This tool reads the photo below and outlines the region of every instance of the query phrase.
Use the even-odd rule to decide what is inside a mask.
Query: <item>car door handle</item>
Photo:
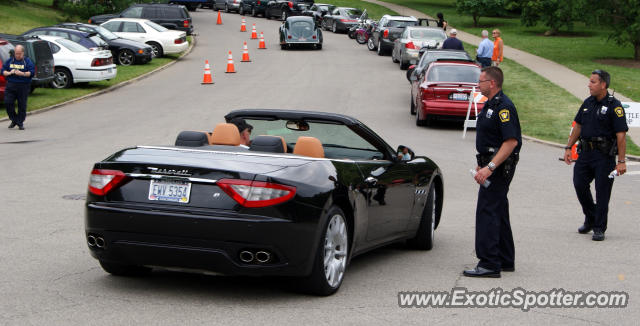
[[[376,185],[376,184],[378,180],[376,178],[369,176],[371,177],[367,177],[364,181],[366,184],[371,185]]]

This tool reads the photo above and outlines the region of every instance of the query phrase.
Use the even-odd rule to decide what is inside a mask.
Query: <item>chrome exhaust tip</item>
[[[98,248],[104,248],[105,244],[105,242],[103,238],[102,237],[98,237],[95,239],[95,243]]]
[[[266,263],[270,261],[271,259],[271,255],[269,252],[263,251],[258,251],[255,256],[256,260],[260,263]]]
[[[254,255],[252,252],[248,251],[241,251],[239,255],[240,260],[245,263],[249,263],[253,261],[254,259]]]
[[[88,235],[87,238],[87,243],[89,247],[93,247],[96,246],[96,238],[92,235]]]

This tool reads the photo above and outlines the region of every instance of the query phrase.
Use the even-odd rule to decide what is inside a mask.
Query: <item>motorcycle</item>
[[[367,44],[372,34],[374,29],[376,28],[377,24],[375,21],[371,20],[367,20],[359,26],[356,30],[356,41],[360,44]]]

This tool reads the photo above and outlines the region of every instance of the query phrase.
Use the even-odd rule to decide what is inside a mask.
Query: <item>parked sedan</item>
[[[434,27],[429,27],[409,26],[411,27],[406,27],[401,36],[394,41],[394,45],[392,53],[392,61],[400,64],[400,69],[403,70],[407,69],[412,64],[416,64],[420,58],[419,54],[420,48],[441,48],[446,36],[442,28]]]
[[[244,15],[249,12],[251,16],[256,17],[259,15],[264,15],[265,9],[269,0],[241,0],[239,11],[239,15]]]
[[[358,24],[360,16],[362,15],[362,11],[360,9],[345,7],[337,7],[329,14],[325,15],[322,19],[322,27],[325,31],[331,29],[332,33],[345,32],[351,27]]]
[[[188,48],[189,44],[186,38],[186,32],[182,31],[170,30],[151,21],[145,19],[123,18],[115,18],[100,25],[120,37],[148,44],[152,49],[154,57],[160,57],[166,54],[178,53],[182,52]]]
[[[249,149],[240,147],[240,136],[235,124],[219,123],[212,132],[210,143],[206,133],[185,131],[179,134],[174,146],[136,146],[123,149],[93,164],[85,206],[85,237],[89,252],[106,272],[116,275],[144,275],[154,268],[175,268],[194,271],[210,271],[232,275],[275,276],[296,277],[300,289],[319,295],[331,295],[340,288],[351,259],[383,245],[407,240],[416,249],[429,251],[433,247],[434,233],[441,219],[444,189],[442,173],[438,165],[426,156],[419,156],[400,144],[397,151],[363,123],[352,117],[331,113],[269,109],[234,110],[225,116],[226,122],[243,117],[253,128],[253,138]],[[397,152],[406,153],[400,158]]]
[[[312,16],[316,22],[317,26],[322,26],[322,21],[324,16],[332,12],[336,7],[335,5],[319,3],[314,3],[308,10],[303,11],[303,15]]]
[[[416,125],[421,126],[430,124],[437,118],[461,120],[465,118],[467,113],[469,101],[474,86],[477,91],[481,67],[472,60],[451,60],[441,59],[429,65],[425,74],[424,81],[420,84],[419,89],[416,95]],[[484,103],[478,103],[478,110],[482,109]],[[475,112],[473,109],[469,117],[475,117]]]
[[[89,32],[53,26],[51,27],[40,27],[32,29],[22,34],[24,36],[36,36],[45,35],[61,37],[71,40],[91,50],[105,50],[109,48],[108,44],[95,32]]]
[[[213,0],[215,1],[213,7],[214,10],[222,10],[222,8],[225,12],[236,11],[234,12],[239,12],[240,10],[241,0]]]
[[[143,64],[151,61],[153,53],[152,49],[150,46],[140,42],[126,39],[119,37],[103,27],[95,25],[79,23],[63,23],[58,25],[56,25],[64,28],[74,29],[92,33],[96,33],[104,40],[108,43],[109,49],[118,64],[127,66],[136,63]]]
[[[303,15],[303,13],[309,6],[313,4],[313,0],[270,0],[267,4],[264,15],[265,18],[270,19],[275,17],[279,18],[284,22],[288,17],[293,16]]]
[[[69,88],[75,83],[108,80],[116,77],[117,69],[110,51],[104,50],[92,51],[73,41],[57,36],[39,36],[43,40],[48,41],[54,56],[55,68],[55,77],[50,86],[56,88]]]
[[[279,32],[281,49],[286,49],[296,45],[310,45],[318,49],[322,49],[323,38],[321,29],[316,25],[313,17],[305,16],[295,16],[293,17],[289,17],[281,26]]]

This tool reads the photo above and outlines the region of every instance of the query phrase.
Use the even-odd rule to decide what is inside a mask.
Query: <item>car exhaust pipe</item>
[[[98,248],[104,248],[105,244],[105,242],[103,238],[101,237],[96,237],[95,239],[95,243]]]
[[[253,261],[254,259],[254,255],[252,252],[248,251],[241,251],[239,255],[240,260],[245,263],[249,263]]]
[[[258,251],[255,256],[256,260],[260,263],[266,263],[270,261],[271,259],[271,255],[269,252],[263,251]]]
[[[88,235],[87,238],[87,243],[89,247],[93,247],[96,246],[96,238],[92,235]]]

